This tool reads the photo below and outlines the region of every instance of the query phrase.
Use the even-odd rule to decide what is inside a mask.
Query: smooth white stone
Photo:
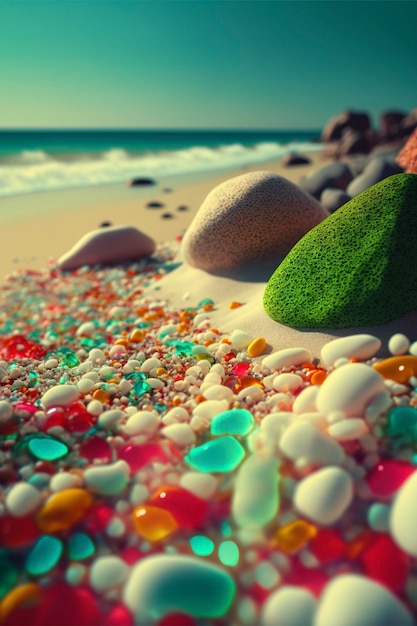
[[[5,400],[1,400],[0,403],[0,423],[4,422],[11,418],[13,414],[13,410],[12,406],[9,402]]]
[[[244,350],[248,347],[251,342],[253,338],[248,333],[239,330],[235,330],[230,337],[231,344],[235,350]]]
[[[261,431],[271,443],[276,444],[279,442],[283,434],[292,422],[294,420],[294,416],[292,412],[273,412],[263,418],[260,424]]]
[[[23,482],[18,482],[13,485],[6,495],[5,500],[6,507],[13,517],[22,517],[33,513],[38,507],[42,500],[42,493],[35,487],[29,483]]]
[[[140,560],[132,569],[131,574],[124,588],[123,601],[133,614],[140,617],[140,623],[147,623],[157,621],[166,613],[181,612],[202,618],[221,617],[227,612],[234,598],[235,592],[235,584],[229,573],[225,569],[197,557],[185,555],[156,554]]]
[[[169,424],[188,421],[190,418],[188,411],[184,407],[178,406],[180,407],[175,407],[169,410],[164,416],[161,421],[165,424],[169,425]]]
[[[181,476],[180,482],[180,486],[184,488],[201,498],[209,500],[215,492],[217,488],[218,480],[216,477],[210,474],[205,474],[198,472],[187,472]]]
[[[93,322],[88,321],[83,323],[77,328],[76,335],[79,336],[92,336],[97,330],[97,328]]]
[[[151,411],[142,410],[144,411],[138,411],[128,418],[122,429],[125,434],[132,436],[142,434],[152,435],[158,429],[160,422],[160,416]]]
[[[105,411],[101,413],[98,419],[98,426],[103,429],[111,429],[115,427],[121,420],[124,417],[125,413],[118,409],[110,409],[112,410]]]
[[[75,488],[82,486],[83,481],[79,475],[63,471],[65,472],[59,472],[55,474],[51,477],[49,485],[49,489],[54,492],[62,491],[66,489]]]
[[[281,438],[279,446],[281,451],[289,458],[295,461],[300,458],[305,459],[309,464],[320,466],[335,465],[339,465],[343,462],[345,454],[341,446],[334,441],[309,422],[305,421],[291,424],[285,431]]]
[[[82,377],[77,383],[77,388],[79,392],[84,394],[88,393],[94,388],[95,384],[90,378]]]
[[[371,404],[377,395],[386,390],[385,389],[384,379],[376,370],[369,366],[361,363],[350,363],[332,371],[319,388],[316,401],[318,411],[324,415],[328,415],[334,411],[344,411],[347,417],[360,417],[364,416],[367,405]]]
[[[316,411],[316,401],[320,386],[316,385],[312,385],[303,389],[293,402],[292,408],[293,412],[297,414],[301,414],[307,412],[312,412]]]
[[[320,598],[314,621],[312,626],[414,626],[415,622],[406,607],[385,587],[367,578],[354,574],[345,574],[333,578],[325,587]]]
[[[106,361],[106,357],[104,353],[101,349],[97,348],[92,348],[89,352],[89,360],[90,360],[94,363],[96,362],[103,363]]]
[[[317,601],[313,594],[305,589],[298,587],[289,585],[285,585],[271,593],[262,607],[261,614],[261,622],[262,626],[311,626],[317,605]]]
[[[104,408],[102,402],[96,399],[93,399],[88,403],[86,408],[88,413],[97,417],[102,413]]]
[[[129,573],[130,569],[126,562],[119,557],[112,555],[107,555],[96,558],[90,569],[89,576],[90,583],[95,591],[102,592],[117,586],[125,581]]]
[[[210,420],[216,415],[227,410],[229,407],[229,402],[225,399],[220,400],[208,400],[197,405],[193,410],[193,416],[198,416]]]
[[[302,388],[304,386],[304,382],[302,378],[296,374],[290,373],[282,373],[274,377],[273,382],[273,386],[275,390],[280,391],[293,390]]]
[[[381,346],[381,340],[374,336],[369,334],[359,334],[335,339],[325,344],[321,350],[321,361],[327,366],[334,365],[339,358],[356,359],[364,361],[373,357],[377,353]]]
[[[351,418],[338,421],[330,426],[329,425],[328,432],[329,436],[338,441],[347,441],[359,438],[366,434],[369,430],[368,424],[362,418]]]
[[[320,524],[329,525],[333,523],[341,517],[352,502],[353,496],[353,483],[351,477],[344,469],[337,467],[327,467],[316,471],[301,480],[297,485],[294,496],[294,505],[301,513],[313,521]]]
[[[143,362],[140,368],[141,371],[147,373],[156,368],[160,368],[162,364],[161,365],[161,361],[158,358],[154,357],[150,357]]]
[[[236,477],[232,499],[232,512],[234,519],[240,527],[261,528],[275,517],[278,511],[279,504],[278,483],[279,479],[278,470],[278,461],[276,457],[264,458],[252,453],[240,466]]]
[[[234,394],[232,390],[228,387],[223,386],[218,384],[211,385],[202,391],[202,395],[208,400],[226,400],[230,403],[233,399]]]
[[[119,493],[124,490],[129,480],[130,468],[128,464],[123,459],[111,464],[87,468],[84,473],[84,479],[87,487],[93,491],[105,495],[114,495]]]
[[[415,471],[402,485],[396,495],[392,504],[390,520],[390,526],[392,538],[404,551],[417,558],[417,534],[416,529],[417,507],[417,471]]]
[[[41,399],[41,403],[43,408],[47,409],[53,406],[67,406],[71,404],[79,398],[79,392],[76,386],[72,385],[56,385],[48,390],[43,395]]]
[[[313,357],[311,352],[304,348],[287,348],[273,353],[263,358],[262,365],[267,368],[273,370],[277,370],[288,367],[301,365],[302,363],[311,361]]]
[[[194,444],[196,440],[196,436],[189,424],[185,423],[179,423],[175,424],[172,424],[165,427],[160,432],[166,437],[171,440],[175,443],[180,446],[188,446]]]
[[[397,356],[401,355],[406,354],[409,349],[410,345],[410,341],[408,337],[401,333],[396,333],[389,338],[388,345],[388,349],[393,356]]]

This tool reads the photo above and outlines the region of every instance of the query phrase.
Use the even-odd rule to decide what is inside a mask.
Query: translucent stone
[[[184,457],[187,463],[198,470],[204,472],[227,472],[231,471],[237,467],[245,456],[245,451],[241,444],[232,436],[226,436],[208,442],[199,446],[192,448],[186,457]]]
[[[277,529],[275,536],[275,540],[278,547],[283,551],[290,554],[295,553],[302,549],[317,533],[317,527],[314,525],[302,519],[296,519]]]
[[[0,556],[0,600],[14,587],[17,581],[18,577],[18,571],[14,564],[10,560],[3,556]]]
[[[373,365],[374,369],[380,373],[384,378],[393,380],[401,384],[407,383],[409,379],[417,374],[417,357],[410,355],[403,355],[399,356],[394,356],[378,362]]]
[[[69,557],[73,560],[81,560],[86,559],[94,555],[95,551],[95,546],[93,542],[90,537],[86,534],[82,532],[78,532],[71,535],[68,540],[68,549]]]
[[[233,540],[227,540],[220,543],[218,550],[218,557],[222,564],[231,567],[235,567],[239,562],[240,554],[239,549],[237,545]]]
[[[207,501],[198,497],[191,492],[179,486],[170,485],[166,485],[159,488],[152,496],[149,503],[153,506],[159,507],[169,512],[173,517],[180,528],[185,529],[194,529],[201,525],[205,520],[208,508]]]
[[[213,541],[209,538],[203,535],[196,535],[191,537],[189,541],[191,548],[196,555],[201,556],[208,556],[213,553],[215,545]]]
[[[149,464],[154,462],[165,463],[169,460],[162,446],[156,443],[133,444],[129,443],[122,446],[117,452],[118,458],[127,462],[133,472],[134,472]]]
[[[39,539],[27,555],[25,566],[26,571],[31,575],[36,576],[40,576],[45,574],[55,567],[60,559],[63,549],[62,541],[55,537],[49,535],[45,535],[39,538]]]
[[[416,471],[415,466],[410,464],[405,461],[391,459],[387,459],[381,461],[370,470],[366,478],[367,483],[372,492],[376,495],[382,497],[388,497],[395,493],[412,473]]]
[[[255,421],[253,415],[248,410],[239,408],[237,409],[232,409],[219,414],[214,417],[211,424],[211,434],[216,435],[230,434],[237,435],[246,435],[252,428]]]
[[[54,533],[68,530],[77,522],[83,518],[85,513],[90,506],[93,500],[90,493],[82,489],[74,488],[61,491],[54,494],[48,499],[37,515],[36,520],[39,528],[46,533]]]
[[[80,444],[79,453],[80,456],[88,459],[89,462],[92,463],[97,459],[107,462],[111,461],[112,457],[112,449],[110,445],[107,440],[101,437],[95,436],[91,436],[85,440]]]
[[[341,558],[345,555],[346,549],[345,543],[342,537],[336,530],[321,528],[314,535],[309,545],[309,551],[322,563],[326,563]]]
[[[178,525],[174,518],[169,511],[154,506],[142,505],[133,510],[133,522],[136,532],[145,539],[152,542],[163,540],[177,530]]]
[[[64,443],[54,438],[47,435],[36,434],[36,435],[32,437],[28,443],[28,449],[34,457],[41,460],[54,461],[64,457],[68,454],[69,450],[68,446]]]
[[[409,435],[412,440],[417,440],[417,410],[409,406],[397,406],[390,409],[387,419],[387,434],[392,437],[405,435]]]
[[[368,577],[380,583],[395,593],[400,593],[403,589],[410,571],[410,559],[394,542],[388,534],[384,533],[374,533],[372,539],[361,553],[359,558],[363,566],[364,572]]]

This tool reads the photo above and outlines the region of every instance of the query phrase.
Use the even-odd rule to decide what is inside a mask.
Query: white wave
[[[197,146],[187,149],[172,151],[151,152],[138,156],[132,154],[121,148],[115,148],[93,158],[85,154],[76,160],[56,160],[41,151],[28,151],[21,154],[18,162],[0,162],[0,196],[6,196],[39,191],[122,182],[136,176],[149,176],[157,179],[162,176],[200,172],[236,167],[241,165],[260,162],[273,158],[279,158],[291,150],[314,151],[321,148],[320,144],[302,143],[284,145],[272,142],[264,142],[251,147],[246,147],[240,144],[233,144],[214,149],[204,146]]]

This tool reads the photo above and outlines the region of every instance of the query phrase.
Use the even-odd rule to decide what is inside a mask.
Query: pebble
[[[175,424],[171,424],[161,429],[161,434],[168,438],[181,447],[186,447],[194,444],[196,440],[196,436],[189,424],[183,423],[179,423]]]
[[[319,389],[317,396],[317,410],[324,415],[328,415],[335,411],[343,411],[347,417],[359,417],[364,415],[366,408],[378,394],[385,391],[384,379],[373,368],[361,363],[349,363],[338,368],[331,372]]]
[[[123,583],[126,579],[129,573],[130,568],[124,560],[117,556],[113,555],[106,555],[98,558],[94,561],[90,569],[89,576],[89,580],[92,587],[95,591],[100,592],[106,591]]]
[[[184,459],[188,464],[202,472],[229,472],[237,467],[245,456],[245,451],[241,444],[232,436],[223,436],[191,449]]]
[[[279,505],[279,497],[278,484],[279,480],[278,469],[278,461],[277,457],[265,458],[252,453],[242,464],[237,473],[232,500],[232,513],[235,521],[240,527],[261,528],[277,516]]]
[[[351,477],[344,469],[337,467],[327,467],[322,469],[318,470],[304,478],[297,484],[294,496],[294,504],[301,514],[315,522],[324,525],[331,525],[341,517],[350,505],[353,499],[353,485]]]
[[[255,422],[253,415],[247,409],[237,408],[220,413],[214,417],[211,423],[211,433],[214,435],[230,434],[235,435],[246,435],[252,428]]]
[[[67,252],[58,259],[58,265],[62,271],[73,270],[88,265],[121,263],[134,260],[151,255],[154,251],[156,246],[155,241],[136,228],[129,226],[112,226],[105,229],[101,228],[90,232],[85,235]]]
[[[160,424],[160,418],[155,412],[143,410],[135,413],[128,418],[122,428],[123,432],[130,436],[134,436],[140,434],[152,435],[158,428]]]
[[[277,590],[275,590],[271,593],[262,607],[261,616],[261,622],[262,626],[312,626],[317,603],[313,594],[306,589],[289,585],[283,585]]]
[[[221,400],[208,400],[197,405],[193,410],[193,416],[197,416],[202,417],[210,421],[217,415],[222,412],[226,411],[229,407],[229,402],[226,398]]]
[[[341,626],[412,626],[415,624],[412,616],[403,604],[385,587],[372,580],[356,574],[343,574],[333,578],[323,590],[314,619],[314,626],[327,626],[334,624]]]
[[[294,461],[302,457],[307,463],[318,466],[338,465],[342,464],[345,456],[343,448],[337,443],[323,433],[317,428],[308,422],[295,422],[287,428],[281,438],[279,445],[281,452],[286,456]]]
[[[115,495],[121,493],[126,486],[129,480],[130,469],[128,464],[124,460],[119,460],[114,463],[106,465],[94,467],[88,467],[84,473],[84,479],[87,487],[97,493],[104,495]]]
[[[49,485],[50,490],[54,492],[63,491],[63,490],[82,486],[82,478],[78,474],[65,471],[59,472],[53,475],[50,480]]]
[[[46,533],[53,533],[66,531],[83,518],[85,513],[92,503],[92,496],[85,490],[78,488],[74,488],[61,491],[51,495],[37,514],[36,519],[39,529]]]
[[[110,430],[117,426],[125,414],[124,412],[118,409],[110,409],[112,410],[105,411],[100,414],[98,418],[97,423],[99,427],[105,430]]]
[[[63,552],[63,544],[61,540],[55,537],[49,535],[45,535],[40,537],[28,554],[26,559],[25,566],[26,571],[33,576],[40,576],[45,574],[54,568],[57,564]]]
[[[401,333],[396,333],[389,338],[388,344],[388,348],[390,352],[393,356],[397,356],[401,355],[406,354],[410,346],[410,341],[407,336]]]
[[[11,418],[13,414],[13,410],[12,406],[8,401],[4,400],[3,400],[1,401],[0,402],[0,424],[4,422],[5,422]]]
[[[406,552],[414,557],[417,557],[417,534],[415,531],[415,520],[417,516],[417,472],[413,472],[400,488],[392,504],[390,520],[390,528],[391,534],[395,542]]]
[[[79,391],[75,385],[56,385],[47,391],[46,391],[41,398],[41,404],[45,410],[51,407],[60,406],[64,407],[70,405],[79,398]]]
[[[328,427],[328,432],[329,436],[338,441],[350,441],[361,437],[368,433],[369,429],[368,425],[365,420],[358,418],[341,419]]]
[[[183,613],[196,618],[219,618],[225,616],[234,599],[236,591],[234,580],[226,570],[216,565],[193,556],[181,555],[156,554],[143,559],[133,567],[129,578],[124,588],[123,596],[124,602],[134,615],[147,620],[158,620],[171,613]]]
[[[29,606],[32,604],[36,605],[43,598],[43,589],[39,584],[32,582],[27,582],[14,587],[2,600],[0,604],[0,623],[7,624],[10,615],[17,609]]]
[[[331,341],[324,345],[321,350],[321,361],[327,366],[332,366],[339,358],[356,359],[362,361],[370,359],[377,353],[381,346],[381,341],[375,336],[368,334],[358,334],[346,337],[338,338]]]
[[[210,386],[202,392],[202,395],[208,400],[218,401],[225,400],[229,403],[233,400],[233,392],[230,388],[220,385],[215,384]]]
[[[317,401],[317,397],[320,387],[318,386],[313,385],[304,388],[296,397],[293,403],[292,408],[293,412],[297,414],[301,414],[316,411]]]
[[[212,497],[216,490],[218,483],[217,478],[208,473],[203,474],[199,472],[187,472],[181,475],[179,484],[181,486],[200,498],[208,500]]]
[[[278,391],[291,391],[298,390],[303,388],[304,383],[302,378],[296,374],[290,373],[282,373],[274,377],[273,382],[273,388]]]
[[[22,517],[33,513],[38,507],[42,501],[42,493],[35,487],[29,483],[22,482],[18,482],[6,493],[5,502],[7,510],[15,517]]]
[[[392,380],[401,384],[407,384],[410,378],[417,376],[417,357],[412,355],[400,355],[398,356],[393,356],[378,362],[373,365],[373,368],[382,376],[387,379]]]
[[[312,354],[309,350],[302,348],[286,348],[273,353],[263,358],[262,363],[263,366],[271,370],[277,370],[293,366],[298,366],[306,362],[310,362],[313,358]]]

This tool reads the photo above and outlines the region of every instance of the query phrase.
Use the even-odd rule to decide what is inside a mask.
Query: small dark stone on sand
[[[172,213],[170,213],[166,212],[168,213],[164,213],[160,216],[164,219],[172,219],[174,217]]]
[[[128,184],[130,186],[142,186],[155,185],[156,181],[155,180],[151,178],[142,177],[138,177],[130,180]]]
[[[164,188],[162,191],[165,193],[169,193],[173,191],[171,188]]]
[[[146,207],[149,208],[163,208],[164,206],[164,204],[160,202],[156,201],[152,201],[148,203],[147,203]]]
[[[100,223],[100,227],[108,227],[112,226],[112,222],[110,221],[104,221]]]
[[[182,211],[182,212],[190,210],[189,209],[189,207],[184,205],[181,205],[177,207],[177,211]]]

